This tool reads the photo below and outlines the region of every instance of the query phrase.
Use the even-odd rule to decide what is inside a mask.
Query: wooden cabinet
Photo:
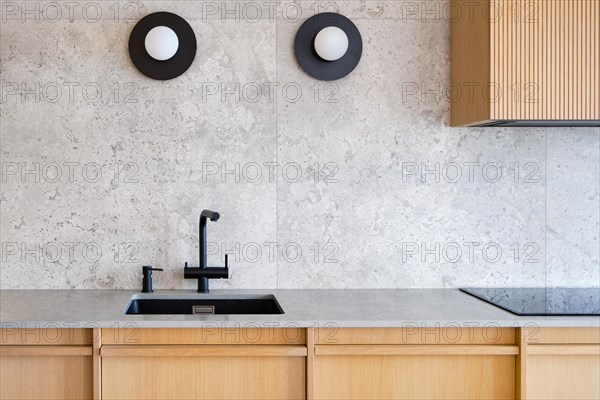
[[[92,399],[93,393],[93,358],[92,335],[91,330],[77,329],[1,329],[0,356],[0,399],[78,399]]]
[[[522,336],[520,363],[521,377],[520,394],[521,398],[546,400],[557,399],[600,399],[600,329],[596,328],[567,329],[563,328],[525,329]]]
[[[489,338],[485,338],[483,330],[454,329],[446,330],[414,330],[410,332],[402,329],[353,329],[341,330],[334,344],[326,344],[324,340],[316,339],[314,349],[314,399],[345,398],[350,399],[515,399],[515,362],[519,349],[515,342],[515,331],[511,329],[502,329]],[[323,330],[317,336],[322,336]]]
[[[245,333],[241,330],[164,329],[150,330],[143,329],[134,336],[137,344],[123,345],[124,340],[115,340],[111,337],[114,332],[105,332],[101,353],[102,365],[102,399],[304,399],[305,397],[305,374],[307,350],[304,341],[304,330],[255,330]],[[114,344],[106,345],[107,340]]]
[[[600,1],[590,0],[452,0],[451,14],[451,122],[451,126],[527,125],[533,121],[537,124],[587,125],[600,126]]]
[[[288,328],[140,329],[133,327],[120,329],[2,329],[0,345],[0,399],[305,399],[576,399],[600,399],[600,328],[465,328],[454,327],[442,328]]]

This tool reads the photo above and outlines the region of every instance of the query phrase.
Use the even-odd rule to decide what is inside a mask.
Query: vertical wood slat
[[[509,119],[514,119],[514,115],[512,107],[512,97],[510,93],[511,85],[514,81],[512,77],[512,73],[515,69],[514,66],[514,47],[512,39],[513,33],[513,28],[511,24],[512,17],[510,11],[511,2],[504,5],[506,9],[505,14],[505,32],[509,34],[509,39],[507,42],[509,53],[507,59],[507,63],[505,67],[509,71],[510,71],[507,75],[507,81],[502,84],[506,90],[506,95],[504,98]]]
[[[557,0],[553,1],[535,0],[492,0],[490,19],[491,45],[495,47],[490,51],[492,84],[498,88],[499,99],[491,104],[491,119],[600,119],[598,76],[600,72],[599,23],[599,2],[595,0]]]
[[[588,32],[587,36],[590,41],[588,45],[590,50],[592,50],[589,55],[589,62],[591,66],[589,73],[590,73],[590,82],[594,85],[599,85],[595,78],[598,72],[596,69],[598,53],[597,48],[599,42],[596,36],[600,33],[598,30],[598,24],[594,22],[599,18],[598,13],[598,3],[592,0],[590,0],[588,16],[589,15],[587,32]],[[591,91],[589,98],[589,111],[591,115],[597,114],[597,106],[598,108],[597,99],[598,93]]]
[[[589,32],[588,36],[590,40],[589,48],[591,49],[590,56],[590,63],[591,67],[589,73],[589,80],[593,86],[598,86],[597,78],[598,70],[598,49],[599,41],[597,37],[600,33],[597,21],[599,17],[598,13],[600,6],[594,0],[589,0],[591,3],[589,9],[590,20],[589,21]],[[598,116],[598,91],[592,91],[590,94],[590,114]]]
[[[544,2],[538,3],[542,9],[539,22],[540,26],[540,33],[542,41],[542,45],[544,53],[544,57],[540,66],[542,73],[542,80],[539,85],[543,87],[543,92],[539,94],[541,98],[550,98],[552,95],[550,81],[551,83],[551,73],[552,67],[550,63],[551,55],[551,49],[550,45],[551,43],[548,26],[549,14],[550,14],[551,4]],[[544,110],[543,119],[549,119],[551,114],[550,103],[549,101],[544,101],[542,105]]]
[[[93,364],[92,368],[93,372],[93,400],[99,400],[102,398],[101,393],[101,365],[100,350],[102,345],[101,340],[101,329],[97,328],[93,328]]]
[[[307,328],[306,333],[307,359],[306,357],[306,400],[314,400],[315,398],[314,386],[315,372],[315,328]]]
[[[530,18],[530,34],[533,39],[533,43],[530,44],[531,60],[532,66],[530,70],[530,76],[533,86],[530,86],[528,93],[530,101],[528,111],[528,115],[532,115],[538,112],[539,104],[539,87],[534,83],[539,81],[538,68],[540,61],[540,48],[539,43],[540,37],[539,32],[540,18],[539,14],[541,10],[539,8],[535,8],[529,11],[533,13]],[[538,46],[533,46],[534,43],[538,43]]]
[[[568,22],[567,5],[570,0],[557,2],[558,12],[553,16],[559,20],[560,28],[557,33],[559,46],[559,57],[557,61],[560,66],[560,74],[557,78],[560,91],[560,97],[557,105],[558,107],[558,114],[560,119],[566,119],[565,110],[565,102],[564,100],[567,94],[567,84],[566,79],[567,61],[568,53],[567,49],[568,43],[567,39],[568,35],[567,20]]]
[[[502,44],[502,39],[499,33],[498,13],[493,0],[490,9],[490,45],[492,48],[490,52],[494,54],[494,58],[491,59],[490,68],[490,78],[491,82],[490,95],[490,118],[495,119],[498,112],[498,97],[499,93],[494,89],[495,85],[500,82],[498,74],[498,66],[501,62],[500,59]]]
[[[557,116],[557,105],[560,100],[559,97],[557,81],[558,72],[557,55],[558,50],[557,45],[557,35],[558,29],[557,22],[554,17],[557,11],[557,2],[549,2],[548,18],[546,30],[548,30],[549,40],[548,45],[550,50],[549,54],[548,65],[550,68],[549,74],[550,78],[549,86],[551,90],[550,100],[549,115],[548,115],[550,119]]]
[[[525,109],[525,95],[524,88],[527,77],[527,60],[529,55],[527,49],[528,36],[525,29],[530,24],[526,22],[527,15],[526,12],[526,8],[519,8],[513,11],[519,24],[515,25],[518,37],[515,61],[521,67],[517,69],[518,72],[517,79],[515,83],[515,89],[516,119],[520,119],[526,114]]]
[[[589,40],[588,36],[589,18],[587,5],[587,1],[582,3],[580,7],[581,34],[580,53],[579,59],[581,60],[580,65],[579,76],[581,95],[581,102],[580,109],[582,110],[584,118],[587,119],[592,117],[589,111],[588,105],[589,103],[589,91],[585,86],[583,81],[585,77],[585,67],[589,56],[586,51]]]
[[[581,32],[582,20],[580,11],[581,9],[581,3],[574,3],[574,15],[575,21],[579,21],[577,22],[574,27],[576,38],[576,50],[574,54],[574,58],[577,62],[574,66],[574,83],[575,81],[574,96],[576,102],[572,104],[571,112],[574,117],[577,109],[581,109],[581,77],[580,72],[581,64],[581,47],[582,37]]]
[[[563,14],[565,17],[563,28],[563,44],[564,42],[562,59],[563,67],[563,96],[572,99],[572,101],[561,103],[562,107],[562,115],[564,119],[570,119],[569,107],[572,102],[573,104],[572,90],[573,82],[570,77],[572,62],[573,44],[574,44],[572,36],[572,16],[571,7],[573,2],[569,1],[563,3]]]
[[[526,340],[528,335],[527,328],[521,328],[518,332],[519,354],[516,360],[517,365],[516,366],[516,390],[517,388],[516,399],[519,400],[524,400],[528,399],[527,388],[527,370],[528,348],[528,344]]]

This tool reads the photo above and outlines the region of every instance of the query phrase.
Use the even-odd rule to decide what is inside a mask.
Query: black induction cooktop
[[[515,314],[525,316],[595,316],[600,315],[600,288],[463,288],[462,291]]]

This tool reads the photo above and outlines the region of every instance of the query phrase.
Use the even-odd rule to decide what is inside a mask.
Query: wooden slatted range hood
[[[600,0],[452,0],[451,79],[456,92],[452,97],[451,126],[600,126]]]

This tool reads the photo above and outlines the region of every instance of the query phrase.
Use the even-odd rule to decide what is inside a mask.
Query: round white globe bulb
[[[316,36],[314,43],[315,52],[323,59],[329,61],[335,61],[343,57],[346,53],[348,49],[348,38],[345,32],[341,28],[331,26],[323,29]]]
[[[145,48],[148,54],[153,58],[160,61],[164,61],[173,57],[177,51],[179,46],[179,41],[177,35],[172,29],[165,26],[157,26],[149,31],[145,39]]]

